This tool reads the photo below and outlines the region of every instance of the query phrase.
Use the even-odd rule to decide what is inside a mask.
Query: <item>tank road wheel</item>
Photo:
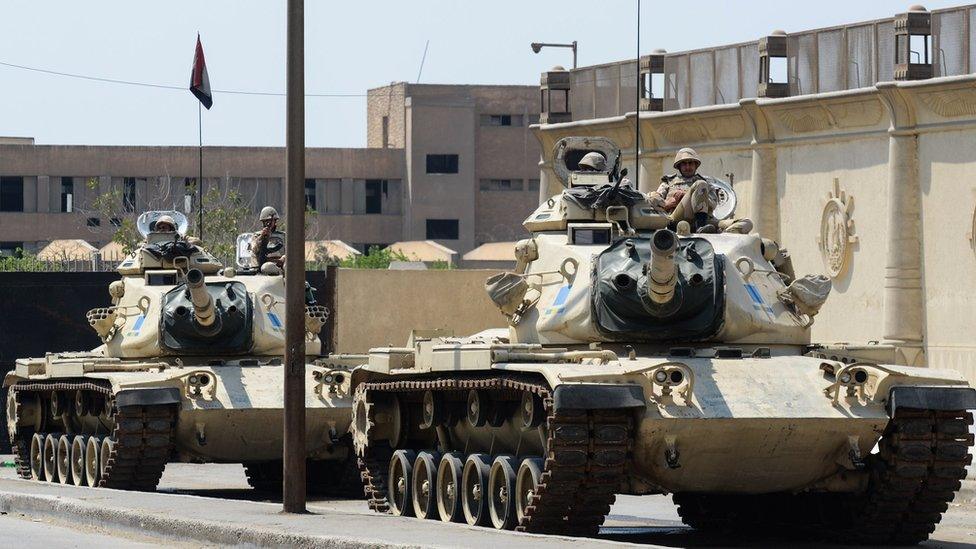
[[[492,525],[497,529],[504,530],[512,530],[516,524],[515,498],[514,500],[516,479],[515,460],[512,456],[502,455],[495,458],[490,470],[488,484],[488,503]]]
[[[70,452],[71,478],[73,483],[77,486],[81,486],[85,484],[86,476],[86,464],[85,455],[88,439],[86,435],[76,435],[71,442]]]
[[[52,391],[50,394],[49,409],[51,417],[58,420],[64,412],[64,406],[65,408],[64,398],[61,392],[57,391]]]
[[[429,519],[438,519],[437,496],[437,473],[440,456],[438,452],[431,450],[418,453],[413,466],[412,502],[415,514],[418,518]]]
[[[104,482],[107,476],[107,471],[108,463],[114,451],[116,445],[114,440],[110,437],[106,437],[102,440],[99,455],[99,474],[100,480],[99,485],[103,485]]]
[[[100,438],[96,436],[89,437],[85,446],[84,459],[85,478],[88,486],[93,487],[97,487],[98,483],[101,478],[100,453],[102,442]]]
[[[487,526],[490,522],[488,507],[487,495],[489,474],[491,469],[490,456],[486,454],[472,454],[466,459],[463,470],[461,488],[461,500],[465,521],[471,526]]]
[[[45,480],[44,475],[44,452],[45,438],[43,434],[39,433],[35,433],[31,438],[30,449],[30,463],[31,479],[41,481]]]
[[[466,408],[467,412],[467,420],[472,427],[482,427],[488,422],[489,410],[489,399],[487,391],[473,389],[469,391]]]
[[[541,479],[544,462],[541,458],[535,457],[524,458],[518,470],[515,489],[516,511],[517,522],[521,522],[527,514],[528,509],[535,505],[535,493]]]
[[[391,513],[396,516],[414,516],[414,510],[412,503],[412,480],[414,463],[417,457],[415,451],[401,449],[394,452],[390,462],[388,480],[389,492],[388,497]]]
[[[71,441],[68,435],[64,434],[58,439],[56,449],[56,464],[58,480],[61,484],[69,484],[71,481]]]
[[[443,455],[437,470],[436,497],[437,507],[441,520],[445,522],[462,522],[463,518],[460,492],[463,464],[461,452],[451,452]]]
[[[44,479],[48,482],[53,482],[57,481],[57,450],[59,434],[48,434],[45,439],[43,450],[44,472]]]

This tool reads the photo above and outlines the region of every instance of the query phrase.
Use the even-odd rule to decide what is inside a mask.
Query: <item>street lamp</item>
[[[577,69],[577,41],[568,44],[550,43],[531,43],[531,47],[534,53],[538,53],[545,47],[559,47],[572,49],[573,55],[573,69]]]

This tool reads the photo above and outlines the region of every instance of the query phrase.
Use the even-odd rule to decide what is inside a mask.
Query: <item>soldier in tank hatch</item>
[[[683,221],[689,223],[693,232],[704,233],[726,232],[746,234],[752,230],[754,224],[746,218],[719,220],[712,215],[719,201],[715,190],[705,177],[697,173],[702,161],[692,148],[682,148],[676,154],[673,166],[678,172],[662,177],[662,182],[656,191],[649,193],[648,199],[656,206],[663,209],[669,216],[674,226]]]

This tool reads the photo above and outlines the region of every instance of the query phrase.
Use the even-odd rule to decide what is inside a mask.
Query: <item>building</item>
[[[396,241],[434,240],[462,254],[486,242],[515,239],[522,232],[521,223],[534,207],[539,185],[539,147],[528,126],[538,121],[538,88],[528,86],[427,85],[396,83],[367,92],[368,148],[341,149],[307,148],[305,195],[308,207],[316,211],[313,239],[345,241],[364,252],[374,245],[384,247]],[[198,207],[195,191],[198,172],[198,149],[194,147],[36,145],[31,138],[0,138],[0,253],[9,254],[19,247],[34,252],[55,239],[83,239],[99,247],[108,242],[122,219],[148,209],[178,209],[195,221]],[[284,149],[271,147],[204,147],[204,188],[238,192],[254,215],[266,204],[284,211]],[[117,214],[104,216],[105,209],[93,207],[99,196],[118,197]]]

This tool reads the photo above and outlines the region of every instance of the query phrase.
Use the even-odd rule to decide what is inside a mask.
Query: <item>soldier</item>
[[[648,198],[651,203],[663,209],[669,216],[673,226],[683,221],[689,223],[694,232],[704,233],[727,232],[746,234],[752,230],[752,221],[746,218],[719,220],[711,215],[718,203],[717,194],[706,178],[696,172],[702,162],[692,148],[682,148],[677,152],[673,165],[679,172],[662,177],[662,182],[657,191],[649,193]]]
[[[590,172],[602,172],[606,170],[606,159],[600,152],[589,152],[583,156],[581,160],[578,163],[579,171]]]
[[[156,221],[153,228],[153,232],[176,232],[176,225],[174,220],[171,216],[167,215],[161,215]]]
[[[279,214],[272,206],[265,206],[260,213],[260,220],[262,224],[262,229],[253,235],[252,248],[252,253],[259,269],[267,262],[271,262],[282,268],[284,261],[284,233],[276,230]],[[279,238],[272,239],[272,234]]]

